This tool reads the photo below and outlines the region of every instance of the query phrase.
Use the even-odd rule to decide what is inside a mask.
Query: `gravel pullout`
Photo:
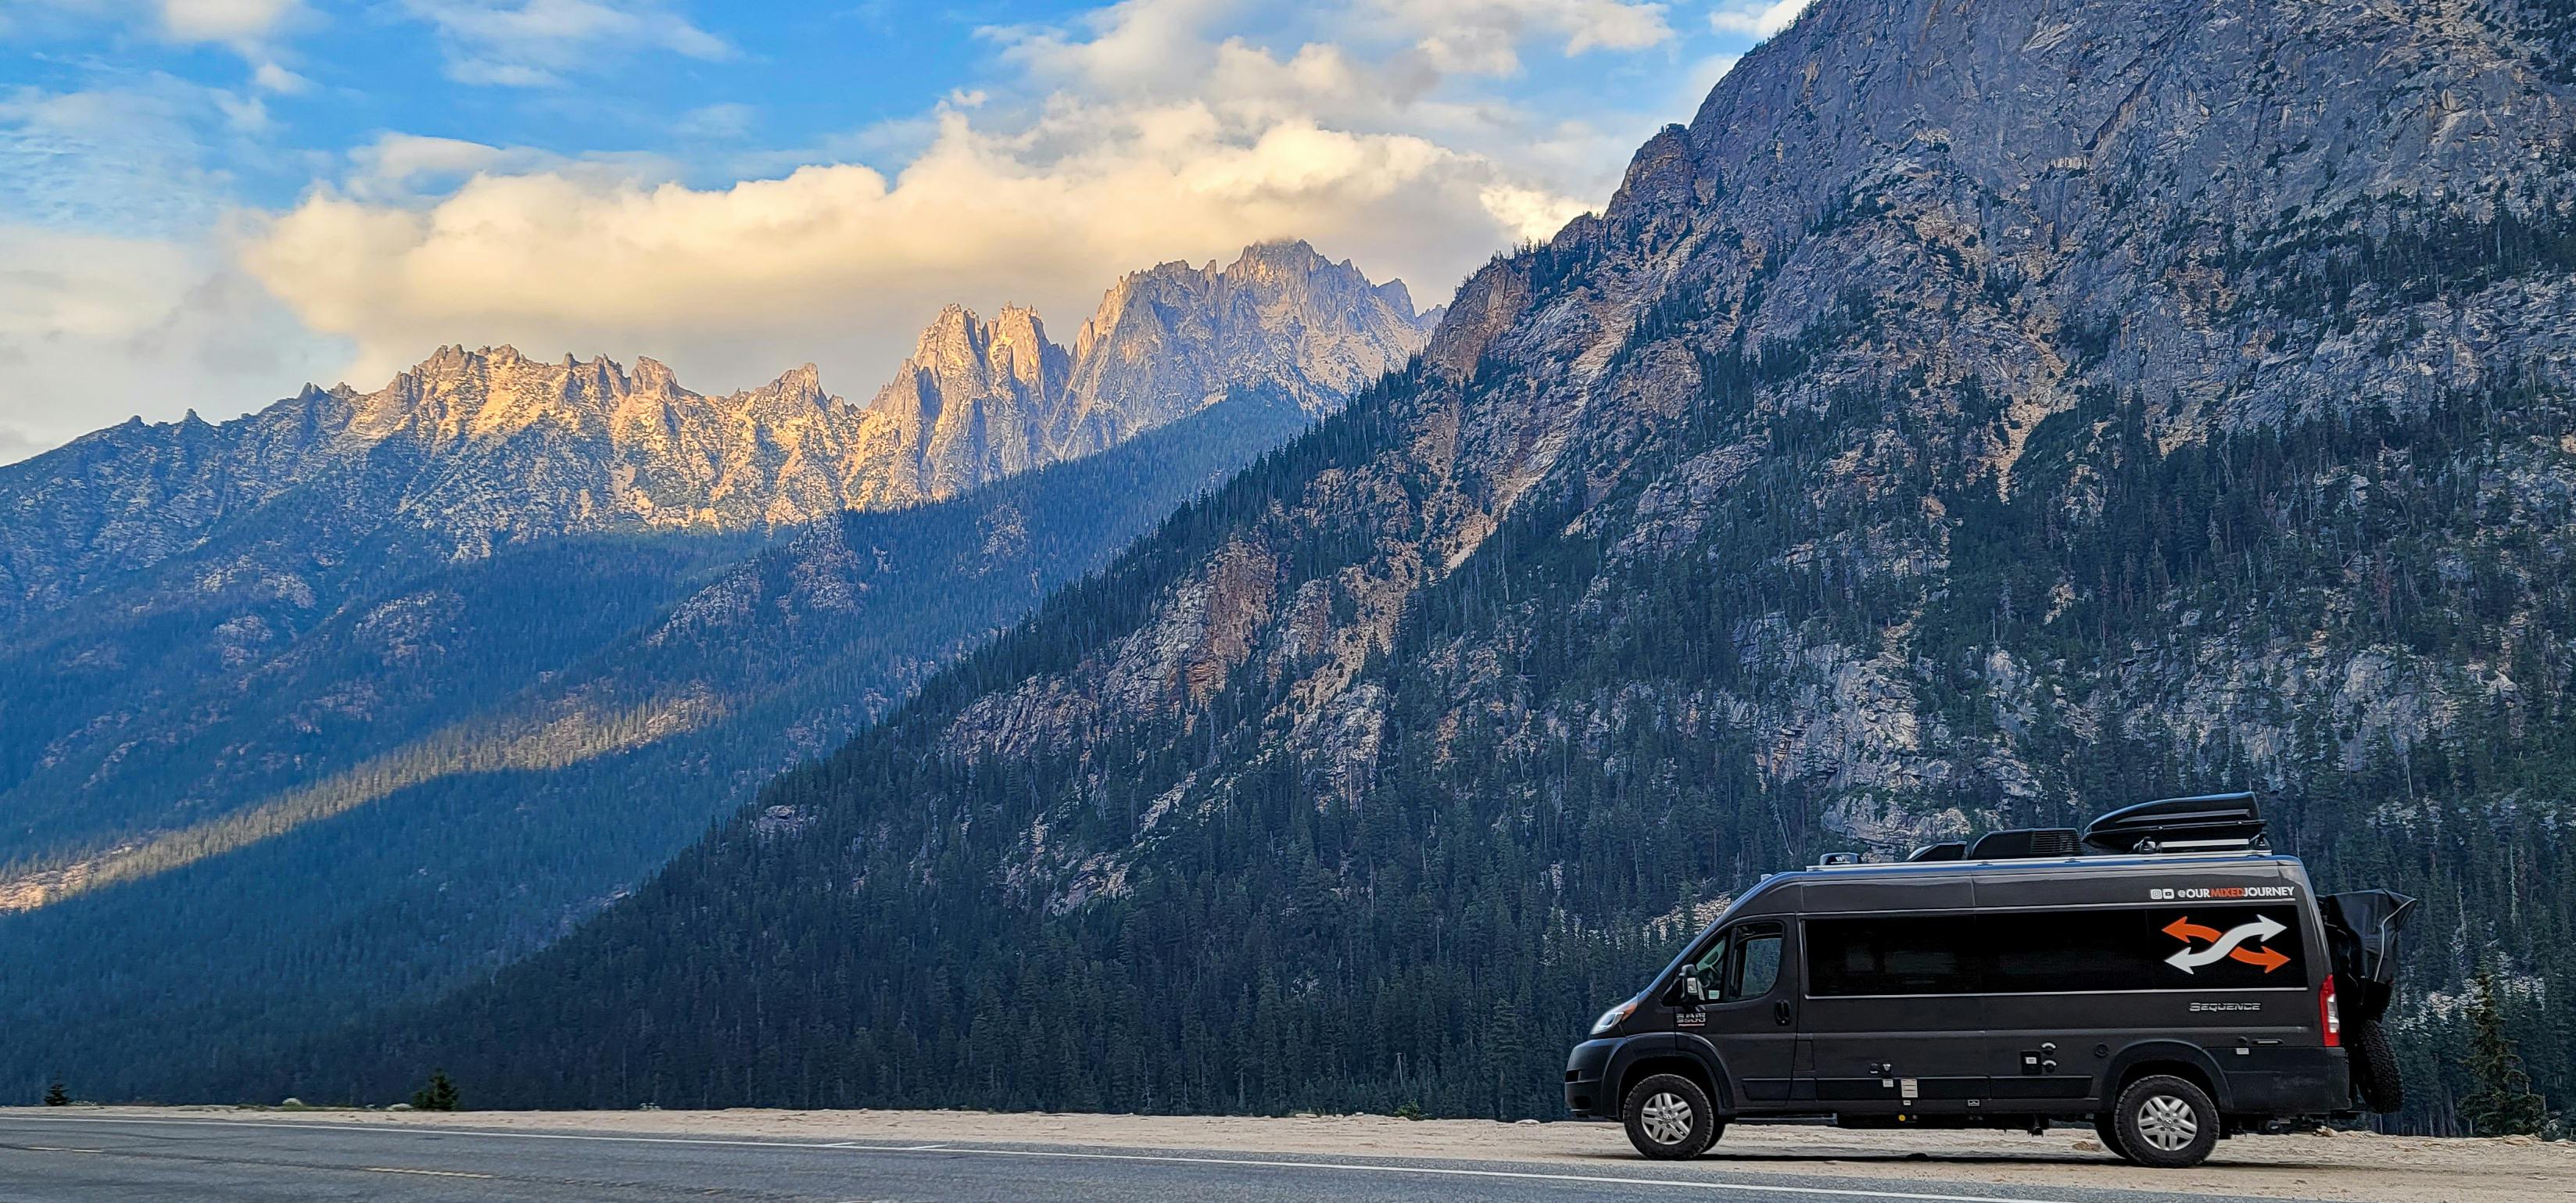
[[[2222,1142],[2208,1164],[2186,1171],[2149,1171],[2115,1161],[2081,1128],[2059,1128],[2043,1136],[1977,1132],[1853,1132],[1810,1126],[1740,1126],[1729,1130],[1700,1166],[1715,1174],[1771,1171],[2035,1187],[2055,1186],[2394,1203],[2568,1203],[2576,1200],[2576,1142],[2541,1143],[2528,1138],[2444,1139],[2341,1133],[2236,1138]],[[1619,1129],[1608,1124],[1404,1120],[1378,1116],[1186,1117],[1078,1114],[887,1111],[388,1112],[372,1110],[174,1107],[170,1108],[81,1108],[83,1115],[313,1122],[746,1137],[812,1141],[877,1140],[1204,1150],[1325,1156],[1432,1158],[1583,1165],[1599,1170],[1646,1163],[1632,1153]]]

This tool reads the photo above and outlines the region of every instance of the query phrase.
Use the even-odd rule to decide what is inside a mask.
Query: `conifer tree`
[[[415,1092],[412,1098],[412,1105],[416,1110],[453,1112],[460,1109],[460,1097],[457,1088],[442,1069],[436,1069],[426,1086]]]
[[[2512,1037],[2506,1029],[2492,970],[2485,970],[2474,981],[2470,1012],[2472,1028],[2471,1046],[2467,1062],[2478,1088],[2460,1104],[2460,1115],[2480,1136],[2538,1133],[2547,1120],[2545,1100],[2533,1090],[2530,1076],[2525,1072]]]
[[[58,1107],[68,1106],[72,1101],[61,1078],[57,1075],[50,1082],[43,1099],[45,1106]]]

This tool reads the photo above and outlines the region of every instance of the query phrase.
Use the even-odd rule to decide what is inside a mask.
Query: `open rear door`
[[[2346,1020],[2377,1021],[2389,1005],[2399,967],[2400,935],[2416,899],[2386,890],[2363,890],[2327,896],[2321,900],[2321,913],[2326,927]]]

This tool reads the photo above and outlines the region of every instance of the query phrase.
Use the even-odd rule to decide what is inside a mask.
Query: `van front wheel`
[[[1675,1074],[1656,1074],[1639,1081],[1626,1095],[1621,1112],[1630,1142],[1644,1155],[1652,1159],[1683,1160],[1698,1156],[1715,1140],[1720,1129],[1707,1093],[1693,1081]]]
[[[2156,1168],[2186,1168],[2205,1161],[2219,1138],[2219,1117],[2206,1092],[2192,1082],[2170,1075],[2154,1075],[2139,1079],[2120,1094],[2114,1118],[2120,1154],[2141,1165]]]

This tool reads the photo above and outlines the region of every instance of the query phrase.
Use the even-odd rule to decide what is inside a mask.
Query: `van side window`
[[[1806,927],[1811,992],[1818,996],[1938,994],[1967,993],[1977,990],[1971,965],[1974,915],[1943,915],[1808,920]]]
[[[1706,951],[1686,970],[1690,975],[1698,977],[1713,990],[1721,981],[1721,968],[1730,947],[1734,932],[1730,931],[1711,943]]]
[[[1732,961],[1723,997],[1728,1000],[1760,998],[1771,993],[1778,980],[1783,935],[1777,930],[1744,933],[1738,937],[1739,953]]]

